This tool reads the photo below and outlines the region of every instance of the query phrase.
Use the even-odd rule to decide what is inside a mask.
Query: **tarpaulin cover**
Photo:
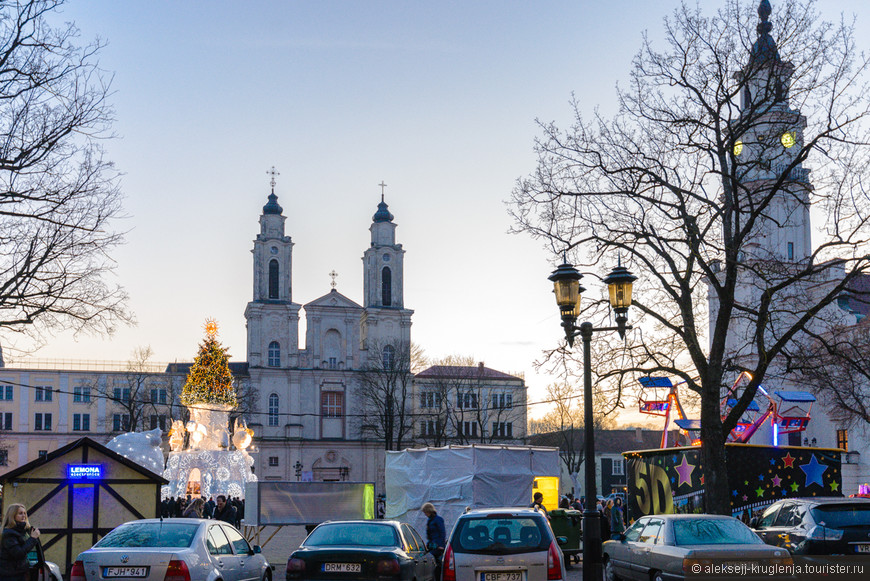
[[[426,502],[431,502],[440,516],[445,519],[448,534],[457,517],[468,507],[476,508],[491,507],[526,507],[531,503],[533,479],[539,476],[558,477],[560,471],[558,449],[548,447],[498,446],[474,445],[392,451],[387,451],[385,469],[386,517],[410,523],[425,537],[425,518],[419,508]]]
[[[244,521],[246,525],[274,525],[317,524],[329,520],[374,519],[374,483],[340,482],[296,482],[262,481],[247,484],[245,517]]]

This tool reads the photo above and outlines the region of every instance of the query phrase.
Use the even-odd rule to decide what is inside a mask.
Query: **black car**
[[[390,579],[406,581],[433,581],[435,565],[434,557],[427,553],[425,543],[419,533],[408,524],[395,521],[342,521],[328,522],[318,525],[288,559],[286,577],[287,581],[350,579],[356,580],[375,579],[381,580]]]
[[[870,499],[834,497],[784,499],[771,505],[758,517],[752,519],[749,526],[768,544],[781,547],[796,555],[870,555]]]

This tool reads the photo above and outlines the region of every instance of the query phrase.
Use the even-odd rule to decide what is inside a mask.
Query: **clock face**
[[[391,260],[391,256],[388,254],[384,254],[382,258],[382,259],[384,262],[388,262]]]
[[[735,156],[740,156],[743,150],[743,145],[742,141],[739,140],[735,142],[733,151]]]
[[[785,148],[789,148],[793,147],[796,143],[796,134],[793,130],[792,132],[786,132],[782,134],[781,139],[782,144]]]
[[[278,248],[274,246],[270,247],[270,252],[273,256],[274,255],[278,254]]]

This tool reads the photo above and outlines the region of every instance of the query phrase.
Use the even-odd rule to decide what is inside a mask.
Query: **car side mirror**
[[[749,527],[754,529],[757,528],[760,520],[759,517],[752,517],[749,523]]]
[[[563,536],[559,536],[555,538],[557,542],[560,546],[567,545],[568,541],[567,537]]]
[[[262,553],[262,550],[260,546],[258,545],[254,545],[253,548],[253,552],[254,554],[258,554]]]
[[[621,541],[619,542],[624,542],[626,539],[626,535],[623,533],[617,533],[614,540]]]

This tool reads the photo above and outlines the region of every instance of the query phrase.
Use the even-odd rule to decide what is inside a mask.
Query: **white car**
[[[181,518],[147,519],[128,522],[115,528],[92,547],[78,556],[71,570],[70,581],[103,581],[111,579],[131,580],[188,581],[271,581],[271,569],[258,546],[251,547],[238,530],[226,523],[216,520]]]

